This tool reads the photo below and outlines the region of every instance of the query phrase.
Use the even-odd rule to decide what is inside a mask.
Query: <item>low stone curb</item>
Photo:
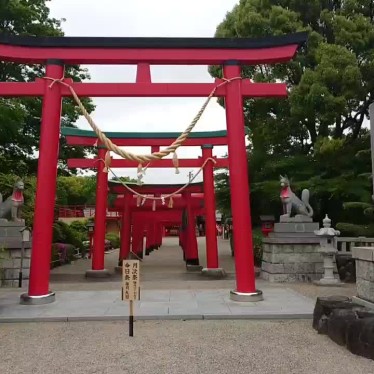
[[[300,319],[312,319],[312,313],[306,313],[294,314],[290,313],[280,314],[271,313],[267,314],[238,315],[220,314],[187,315],[163,315],[135,316],[135,321],[165,320],[179,320],[183,321],[188,320],[240,320],[246,319],[251,320],[277,320]],[[17,317],[11,318],[0,318],[0,323],[19,323],[54,322],[78,322],[101,321],[127,321],[129,316],[72,316],[70,317],[44,317],[22,318]]]

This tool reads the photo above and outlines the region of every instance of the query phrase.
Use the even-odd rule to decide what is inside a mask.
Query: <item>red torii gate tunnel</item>
[[[307,33],[297,33],[290,35],[255,39],[235,38],[115,38],[80,37],[36,37],[0,35],[0,60],[25,64],[41,64],[46,66],[46,79],[38,79],[33,82],[0,82],[0,95],[6,97],[43,96],[43,101],[37,182],[29,288],[27,294],[21,295],[21,302],[31,304],[52,302],[56,295],[49,290],[50,262],[55,199],[62,97],[72,96],[69,87],[57,83],[52,85],[50,79],[59,80],[64,77],[64,65],[81,64],[134,64],[138,66],[136,83],[76,83],[69,79],[64,79],[80,97],[207,97],[222,80],[217,79],[214,83],[151,83],[149,65],[223,65],[223,74],[225,79],[241,77],[241,65],[275,64],[292,60],[300,46],[306,42]],[[287,88],[285,84],[271,83],[254,83],[247,79],[236,79],[216,89],[214,96],[224,97],[226,110],[232,216],[235,228],[234,233],[236,276],[236,290],[231,291],[231,299],[236,300],[256,301],[262,298],[262,292],[256,290],[254,273],[249,190],[243,114],[243,97],[287,97]]]
[[[156,211],[153,209],[152,204],[146,204],[138,206],[133,196],[126,191],[118,182],[111,181],[111,190],[116,189],[118,192],[122,187],[124,194],[115,201],[114,206],[123,212],[122,216],[124,225],[121,228],[121,243],[120,258],[126,258],[130,253],[130,246],[129,239],[132,234],[132,253],[139,257],[143,256],[143,241],[144,231],[147,230],[146,239],[145,254],[149,255],[154,249],[158,249],[162,244],[162,227],[168,224],[171,224],[180,226],[180,245],[183,251],[183,260],[185,261],[187,270],[200,271],[198,248],[195,232],[195,219],[197,215],[204,215],[204,211],[203,202],[204,194],[192,194],[190,190],[203,189],[203,183],[189,185],[180,196],[175,196],[174,204],[172,208],[165,205],[158,206]],[[207,247],[207,267],[205,270],[217,274],[218,258],[217,247]],[[146,185],[143,189],[151,189],[161,191],[171,187],[177,187],[177,185],[168,186],[156,185]],[[130,226],[132,222],[134,231],[130,234]],[[185,216],[186,222],[183,221]]]
[[[191,133],[189,138],[184,142],[182,146],[200,146],[203,154],[197,159],[178,159],[178,167],[201,167],[204,181],[202,185],[190,184],[182,191],[185,207],[191,215],[190,222],[194,219],[189,202],[193,201],[189,197],[192,190],[201,188],[205,192],[206,244],[207,266],[202,271],[204,275],[211,276],[217,278],[222,277],[226,274],[223,269],[219,267],[216,231],[216,220],[215,215],[216,209],[214,187],[214,167],[219,168],[228,167],[228,159],[213,157],[213,145],[227,145],[227,131],[212,131],[210,132],[197,132]],[[93,252],[92,269],[86,272],[87,277],[102,277],[109,276],[108,270],[104,268],[104,248],[107,202],[108,182],[108,175],[103,170],[104,159],[106,152],[106,148],[100,145],[95,159],[68,159],[68,168],[97,168],[96,206],[95,213],[94,247]],[[176,133],[146,133],[112,132],[107,134],[114,144],[124,146],[151,146],[152,153],[160,150],[160,146],[170,144],[180,135]],[[123,213],[121,236],[121,249],[119,259],[119,266],[129,253],[129,242],[132,217],[131,202],[127,197],[134,194],[123,186],[113,184],[112,193],[125,195],[122,205],[118,207]],[[97,138],[93,131],[69,128],[62,128],[61,133],[66,136],[67,145],[92,147],[97,145]],[[172,193],[185,186],[157,185],[146,185],[138,186],[131,184],[132,191],[143,195],[162,196]],[[138,163],[134,161],[121,159],[112,159],[110,168],[121,168],[138,167]],[[148,168],[172,168],[173,164],[171,159],[155,160],[148,164]],[[196,243],[195,257],[185,257],[188,270],[193,265],[198,265],[197,244]],[[159,209],[163,209],[161,201],[148,199],[145,205],[136,210],[146,208],[150,203]],[[188,238],[188,244],[196,242],[194,229],[187,225]],[[141,221],[137,221],[137,225],[142,225]]]

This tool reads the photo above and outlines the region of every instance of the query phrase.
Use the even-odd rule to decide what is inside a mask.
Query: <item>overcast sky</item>
[[[53,0],[50,2],[51,16],[66,19],[62,26],[66,36],[141,37],[213,37],[217,26],[239,0],[191,0],[185,1],[167,0]],[[204,102],[205,98],[95,98],[96,109],[92,116],[103,131],[123,131],[156,132],[171,131],[182,132],[189,124]],[[153,82],[213,82],[213,78],[207,73],[207,66],[152,66],[151,71]],[[100,66],[90,65],[91,82],[135,82],[135,66]],[[226,128],[224,109],[213,98],[194,131],[222,130]],[[173,183],[183,183],[187,181],[188,172],[194,169],[181,169],[181,174],[175,175],[174,169],[149,169],[144,179],[147,184],[167,180]],[[182,147],[177,153],[180,158],[196,157],[202,153],[198,147]],[[114,169],[118,175],[136,176],[136,169]],[[226,147],[215,147],[214,154],[223,156],[226,152]],[[83,117],[78,122],[78,128],[91,129]],[[149,148],[131,148],[139,153],[149,153]],[[200,176],[195,181],[202,180]]]

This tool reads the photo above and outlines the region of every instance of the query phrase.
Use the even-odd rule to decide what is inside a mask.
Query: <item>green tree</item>
[[[357,177],[363,173],[370,172],[370,158],[367,153],[369,141],[368,134],[363,125],[368,113],[368,106],[373,102],[374,78],[374,8],[372,0],[342,1],[313,0],[309,1],[289,0],[241,0],[217,28],[216,37],[253,37],[279,35],[308,30],[309,36],[308,44],[300,49],[295,59],[288,63],[266,66],[258,65],[243,68],[243,76],[258,82],[285,82],[289,90],[289,99],[247,99],[244,104],[245,124],[248,129],[250,144],[248,148],[250,177],[252,185],[252,204],[254,216],[267,211],[280,211],[278,174],[288,173],[293,177],[295,190],[307,187],[312,190],[317,208],[317,216],[327,210],[336,216],[344,215],[341,201],[365,201],[370,195],[370,180]],[[228,176],[220,175],[218,182],[218,197],[228,209]],[[209,70],[211,75],[220,77],[222,73],[221,67],[211,66]]]
[[[2,172],[6,173],[27,174],[37,172],[37,161],[35,154],[38,149],[40,134],[41,108],[42,98],[32,98],[0,99],[0,160],[2,167]],[[47,5],[47,0],[0,0],[0,33],[8,35],[55,36],[63,36],[61,25],[62,20],[58,20],[50,17]],[[43,76],[45,71],[44,66],[16,64],[8,62],[0,62],[0,81],[16,81],[21,82],[32,81],[36,78]],[[71,174],[66,167],[66,158],[71,157],[83,157],[86,153],[86,149],[69,147],[62,136],[60,144],[60,155],[59,172]],[[61,126],[73,127],[80,114],[78,109],[71,98],[63,98]],[[79,82],[89,78],[88,71],[77,66],[66,66],[65,76]],[[90,99],[83,99],[84,105],[90,113],[94,108]]]
[[[256,81],[265,81],[272,82],[279,80],[286,82],[290,91],[289,100],[246,100],[245,111],[250,122],[249,128],[254,145],[258,138],[267,152],[279,152],[283,154],[296,150],[309,151],[319,136],[332,136],[340,138],[349,133],[353,139],[358,137],[368,111],[369,104],[373,102],[374,80],[374,8],[371,1],[364,0],[350,1],[339,1],[315,0],[304,2],[293,0],[241,0],[218,27],[216,33],[216,37],[254,37],[283,34],[301,31],[309,31],[309,38],[307,47],[302,48],[294,60],[288,63],[269,66],[253,66],[244,68],[244,75]],[[210,67],[211,75],[217,76],[221,74],[220,68]]]

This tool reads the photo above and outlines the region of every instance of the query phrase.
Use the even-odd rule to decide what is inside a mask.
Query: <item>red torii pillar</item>
[[[138,219],[134,219],[133,221],[132,219],[133,225],[133,229],[131,245],[131,252],[129,258],[138,258],[142,259],[143,257],[144,243],[144,235],[145,225],[142,221]]]
[[[194,214],[191,202],[191,193],[187,192],[182,192],[182,196],[186,199],[187,221],[187,225],[184,242],[185,246],[185,256],[186,266],[188,271],[199,271],[203,268],[200,266],[197,241],[195,229],[195,222],[196,218]]]
[[[50,87],[50,81],[45,80],[44,85],[44,93],[42,111],[42,117],[40,135],[40,143],[38,163],[36,195],[33,234],[32,253],[30,267],[29,286],[28,293],[21,294],[21,303],[28,304],[41,304],[53,302],[55,299],[55,293],[49,290],[51,251],[51,246],[53,234],[54,209],[55,203],[57,170],[62,103],[61,86],[57,84]],[[48,60],[46,64],[46,76],[58,79],[62,77],[64,73],[64,65],[62,61],[58,60]]]
[[[231,299],[237,301],[258,301],[263,300],[262,291],[256,290],[255,283],[255,275],[252,234],[252,228],[250,210],[250,197],[247,156],[245,142],[243,103],[243,98],[241,90],[242,86],[240,80],[233,80],[227,87],[227,92],[225,100],[228,140],[229,170],[229,174],[231,198],[231,206],[233,221],[233,236],[235,252],[235,262],[237,285],[236,290],[231,290],[230,295]],[[225,64],[223,70],[225,79],[229,79],[241,76],[241,69],[236,60]]]
[[[215,278],[222,278],[226,276],[224,269],[219,267],[218,254],[218,247],[216,231],[216,207],[215,200],[214,177],[214,167],[212,161],[208,161],[203,170],[204,195],[205,209],[205,224],[206,246],[206,259],[207,263],[206,268],[202,268],[202,274]],[[202,157],[204,161],[213,157],[213,145],[206,144],[202,146]]]
[[[108,186],[108,173],[103,171],[105,165],[104,160],[107,149],[100,145],[98,149],[97,172],[96,197],[95,216],[94,225],[93,246],[92,269],[86,271],[86,277],[99,278],[108,277],[110,274],[108,270],[104,268],[105,256],[105,244],[106,224],[107,208]]]
[[[131,218],[130,205],[130,201],[132,197],[128,192],[124,196],[124,206],[122,212],[121,228],[120,237],[120,252],[119,256],[118,267],[122,268],[122,261],[128,258],[130,252],[131,240]]]

